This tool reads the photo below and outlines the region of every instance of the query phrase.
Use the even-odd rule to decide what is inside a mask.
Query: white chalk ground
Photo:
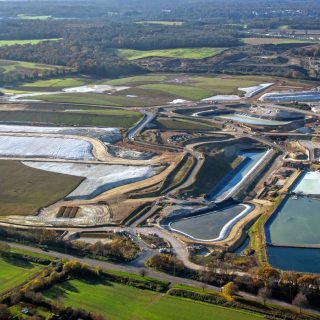
[[[302,179],[296,186],[293,190],[293,191],[297,193],[301,192],[305,194],[319,194],[320,196],[320,172],[309,172],[305,173]]]
[[[82,205],[84,206],[79,206],[79,210],[75,218],[72,219],[68,218],[56,218],[57,212],[57,207],[53,208],[49,207],[41,210],[40,214],[36,216],[10,216],[6,217],[6,222],[34,226],[49,226],[47,225],[56,226],[91,226],[102,225],[107,224],[111,222],[111,214],[109,206]]]
[[[189,101],[188,100],[180,99],[176,99],[170,102],[169,103],[169,104],[173,104],[173,105],[177,104],[188,103]]]
[[[42,100],[38,100],[24,99],[22,98],[27,98],[40,96],[45,95],[52,95],[61,94],[62,92],[58,91],[60,92],[36,92],[21,94],[8,94],[8,101],[11,102],[18,102],[16,101],[25,102],[38,102]]]
[[[55,159],[78,160],[93,160],[94,158],[92,154],[92,145],[88,142],[83,140],[68,138],[40,137],[6,136],[0,136],[0,156],[5,157],[20,157],[49,158]]]
[[[115,128],[108,128],[86,127],[67,127],[35,126],[13,125],[0,125],[0,132],[11,133],[39,133],[52,134],[75,135],[79,135],[91,137],[96,137],[106,143],[111,143],[117,141],[122,138],[119,129]]]
[[[248,87],[239,88],[238,90],[246,92],[245,93],[244,98],[250,98],[265,90],[274,84],[272,83],[264,83],[256,86]]]
[[[63,89],[62,91],[66,93],[96,93],[113,92],[117,92],[129,89],[130,87],[125,86],[121,86],[101,85],[94,85],[90,86],[84,86],[68,88]]]
[[[33,168],[53,172],[77,176],[86,178],[74,191],[67,196],[68,199],[86,199],[94,197],[101,193],[116,187],[146,179],[156,174],[156,169],[151,166],[136,166],[114,165],[96,165],[84,164],[64,163],[50,162],[52,163],[42,162],[35,162],[25,161],[24,164]]]
[[[208,101],[238,101],[242,98],[237,95],[216,95],[211,97],[210,97],[200,100],[205,102]]]
[[[94,85],[90,86],[84,86],[69,88],[62,89],[61,91],[45,92],[33,92],[29,93],[13,94],[12,93],[5,95],[7,96],[7,100],[11,102],[18,102],[16,101],[25,102],[38,102],[42,100],[37,100],[25,99],[23,98],[28,98],[47,95],[56,95],[64,93],[106,93],[106,92],[111,94],[112,93],[121,91],[129,89],[130,87],[121,86],[101,85]]]
[[[136,160],[147,160],[152,158],[155,154],[154,154],[150,152],[141,152],[133,150],[125,149],[125,148],[114,145],[108,145],[108,150],[109,154],[114,155],[112,156],[118,157],[123,159]]]
[[[250,98],[254,96],[263,91],[269,87],[273,85],[273,83],[265,83],[255,86],[239,88],[237,89],[241,91],[242,91],[246,92],[245,93],[244,97],[241,97],[237,95],[217,95],[200,100],[206,102],[215,101],[217,102],[222,101],[227,101],[225,102],[232,101],[238,101],[244,99],[242,98]]]

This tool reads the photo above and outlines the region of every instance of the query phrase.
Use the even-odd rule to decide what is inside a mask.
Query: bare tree
[[[292,302],[292,304],[298,307],[299,309],[300,315],[302,311],[302,307],[304,306],[307,306],[308,304],[309,303],[307,298],[306,295],[301,292],[299,292],[295,297]]]

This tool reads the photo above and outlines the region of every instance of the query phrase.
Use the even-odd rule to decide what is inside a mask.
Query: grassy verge
[[[274,211],[279,205],[284,198],[280,197],[275,200],[275,201],[271,207],[267,211],[261,215],[257,221],[253,224],[249,231],[250,242],[250,246],[255,252],[256,257],[258,262],[260,266],[269,266],[267,251],[267,246],[265,240],[265,224],[268,219]]]

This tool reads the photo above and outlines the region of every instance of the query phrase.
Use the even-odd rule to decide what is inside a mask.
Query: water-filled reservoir
[[[287,198],[280,206],[278,210],[266,226],[266,231],[267,241],[279,245],[309,245],[320,244],[320,234],[319,230],[320,222],[320,200],[316,199],[312,199],[305,197],[300,197],[297,199]]]
[[[267,247],[268,258],[270,263],[273,267],[278,268],[283,270],[287,270],[299,272],[320,273],[320,249],[304,248],[273,247]]]
[[[257,125],[268,126],[272,126],[285,125],[291,123],[287,121],[282,121],[265,119],[241,114],[227,114],[225,115],[221,115],[216,118],[220,118],[239,122],[247,124]]]
[[[320,200],[307,195],[320,195],[320,173],[316,172],[307,172],[301,176],[291,190],[291,191],[301,195],[297,197],[286,197],[279,207],[276,212],[267,223],[265,227],[267,242],[278,246],[268,246],[267,251],[270,263],[275,267],[286,270],[320,273],[320,235],[319,229],[320,223]],[[319,248],[313,248],[318,246]]]

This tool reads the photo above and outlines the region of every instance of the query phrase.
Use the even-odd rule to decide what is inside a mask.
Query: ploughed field
[[[44,207],[61,199],[77,187],[84,178],[43,171],[28,167],[17,161],[0,160],[0,175],[1,179],[0,198],[0,215],[33,215],[39,208]]]
[[[232,309],[217,306],[162,294],[146,290],[141,290],[136,288],[110,282],[100,283],[87,281],[71,280],[70,281],[57,285],[45,292],[45,296],[54,299],[60,298],[67,305],[84,309],[104,315],[109,319],[127,320],[137,318],[143,320],[158,320],[162,319],[173,320],[178,318],[181,320],[189,320],[193,319],[204,320],[210,319],[229,320],[250,320],[261,319],[261,316]]]

